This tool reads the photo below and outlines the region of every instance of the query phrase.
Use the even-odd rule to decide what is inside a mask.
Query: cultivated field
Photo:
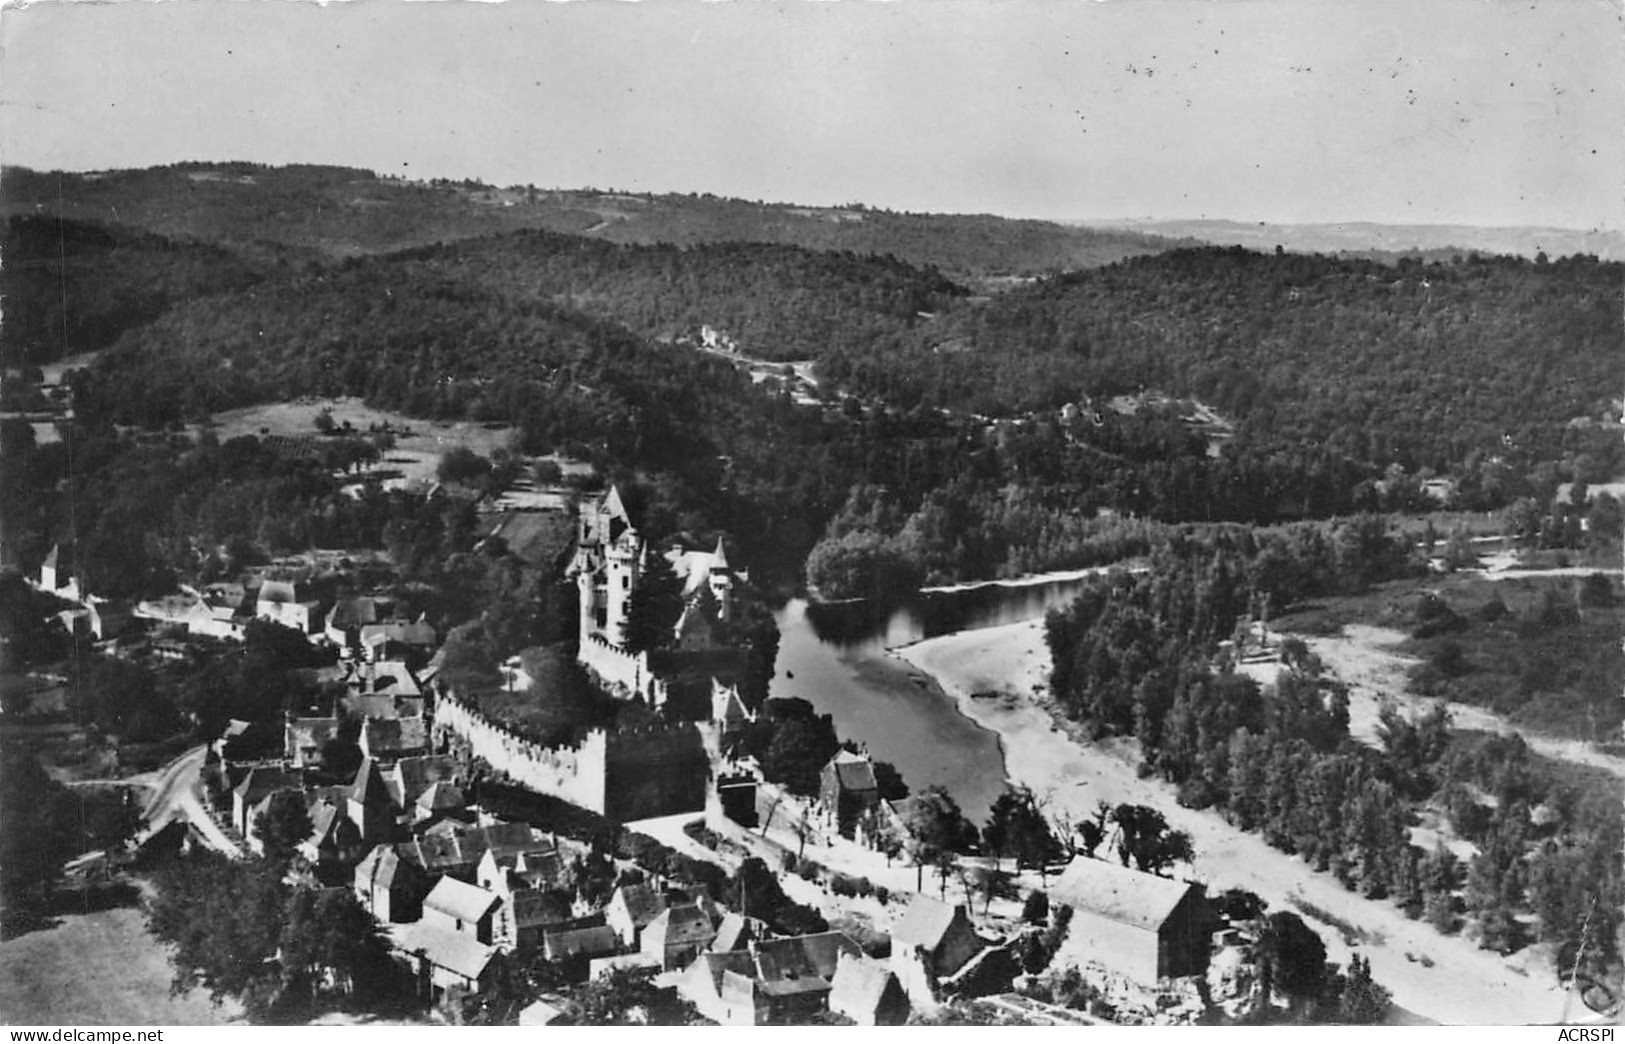
[[[366,406],[357,398],[306,398],[295,401],[249,407],[218,414],[214,419],[220,441],[244,435],[316,436],[315,418],[324,408],[329,410],[336,425],[341,427],[347,422],[358,435],[377,430],[391,432],[396,444],[373,469],[384,477],[385,488],[420,488],[433,484],[441,454],[461,446],[485,457],[512,444],[514,428],[466,421],[428,421]]]
[[[218,1007],[211,1004],[206,993],[194,990],[179,996],[170,995],[171,969],[167,952],[145,929],[142,912],[133,908],[119,908],[63,917],[56,927],[32,932],[0,944],[0,1021],[13,1025],[150,1026],[179,1025],[217,1025],[241,1021],[240,1007],[231,1000]]]

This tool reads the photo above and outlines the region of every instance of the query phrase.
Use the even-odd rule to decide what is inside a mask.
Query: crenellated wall
[[[623,822],[704,809],[711,776],[711,757],[704,731],[693,723],[651,726],[608,733],[598,728],[589,732],[577,746],[545,746],[487,717],[455,696],[447,694],[437,700],[434,723],[436,743],[452,738],[472,756],[481,758],[516,783]]]
[[[494,722],[453,695],[443,694],[436,703],[434,730],[437,743],[450,734],[462,742],[472,756],[481,758],[522,786],[548,794],[601,814],[605,813],[608,739],[602,729],[589,732],[577,746],[546,747],[499,723]]]
[[[607,690],[659,706],[664,701],[665,685],[650,672],[648,653],[633,653],[608,641],[601,635],[594,633],[582,636],[577,660]]]

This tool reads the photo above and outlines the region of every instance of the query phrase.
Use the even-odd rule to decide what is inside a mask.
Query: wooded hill
[[[912,214],[855,206],[826,208],[766,203],[693,194],[635,194],[591,189],[560,191],[527,186],[495,187],[473,182],[412,182],[341,167],[301,165],[273,167],[249,163],[185,163],[153,169],[78,174],[8,168],[0,177],[0,215],[44,212],[80,220],[122,224],[172,237],[220,242],[251,250],[273,245],[318,257],[349,257],[530,229],[585,235],[626,244],[751,242],[899,257],[913,265],[938,267],[966,278],[1029,276],[1090,266],[1165,249],[1176,241],[1132,231],[1099,230],[988,215]]]

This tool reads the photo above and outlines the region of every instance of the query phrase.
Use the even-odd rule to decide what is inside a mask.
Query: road
[[[207,747],[201,745],[186,752],[160,770],[151,784],[153,791],[142,814],[145,825],[136,837],[137,844],[143,843],[170,823],[179,820],[187,821],[207,846],[234,858],[241,858],[243,853],[240,847],[221,827],[211,815],[204,800],[201,773],[207,757]]]

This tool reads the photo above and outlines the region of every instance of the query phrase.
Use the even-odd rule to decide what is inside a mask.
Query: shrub
[[[1042,890],[1034,890],[1028,894],[1024,903],[1022,913],[1023,919],[1029,923],[1042,925],[1048,920],[1050,903],[1047,893]]]

